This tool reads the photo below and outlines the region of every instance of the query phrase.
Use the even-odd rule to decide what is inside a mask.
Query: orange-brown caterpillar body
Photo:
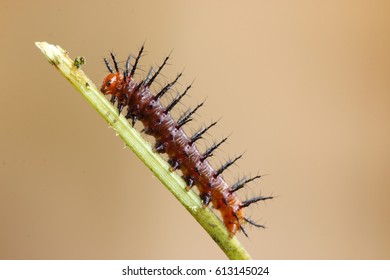
[[[183,125],[192,120],[191,116],[201,107],[203,103],[184,113],[177,121],[172,118],[170,112],[191,87],[191,85],[187,87],[183,93],[174,98],[168,106],[163,106],[160,101],[164,94],[168,92],[181,76],[181,72],[175,80],[165,86],[155,95],[149,90],[151,85],[168,61],[169,55],[155,73],[152,67],[145,80],[139,82],[133,78],[140,58],[144,49],[143,45],[132,66],[130,62],[131,56],[127,59],[124,72],[120,72],[115,56],[111,53],[114,69],[109,64],[108,60],[104,59],[106,66],[110,72],[104,80],[101,89],[103,94],[112,96],[111,101],[114,105],[116,102],[120,114],[126,106],[127,110],[126,118],[131,119],[133,127],[137,119],[143,123],[145,133],[153,136],[156,140],[154,148],[158,153],[167,153],[172,170],[180,169],[187,184],[187,191],[195,185],[197,188],[204,207],[212,203],[213,207],[220,211],[223,221],[230,235],[234,236],[237,231],[241,231],[247,236],[242,224],[248,223],[258,227],[264,227],[244,216],[244,208],[255,202],[274,198],[260,196],[241,202],[235,192],[240,189],[247,183],[261,177],[259,176],[240,180],[230,187],[222,176],[222,172],[238,160],[241,155],[229,161],[216,170],[211,166],[207,159],[212,156],[213,152],[227,139],[225,138],[220,142],[213,145],[201,154],[194,143],[210,128],[216,124],[215,122],[197,132],[190,137],[182,130]]]

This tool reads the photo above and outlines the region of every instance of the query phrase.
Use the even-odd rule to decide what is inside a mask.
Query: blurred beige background
[[[255,259],[390,259],[390,1],[219,1],[2,1],[0,7],[1,35],[0,168],[0,259],[225,259],[224,255],[197,223],[138,159],[128,150],[123,149],[123,143],[92,108],[46,60],[35,46],[34,41],[46,41],[62,46],[73,57],[83,55],[88,60],[83,69],[99,86],[107,71],[102,60],[113,49],[122,60],[130,53],[135,53],[145,40],[147,53],[141,63],[145,71],[151,64],[158,63],[173,49],[171,64],[160,78],[161,85],[185,68],[185,76],[178,91],[195,79],[194,87],[179,111],[207,98],[206,105],[190,128],[221,118],[219,126],[210,132],[209,143],[232,133],[228,143],[215,155],[214,166],[218,165],[230,156],[246,151],[245,156],[226,176],[230,180],[245,174],[269,174],[240,193],[245,198],[261,193],[278,195],[277,199],[248,209],[253,219],[266,225],[267,230],[249,229],[250,239],[238,236]]]

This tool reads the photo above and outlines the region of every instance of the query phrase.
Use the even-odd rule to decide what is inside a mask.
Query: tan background
[[[210,132],[209,142],[233,133],[230,140],[215,157],[216,166],[230,156],[245,151],[245,159],[227,173],[229,181],[239,175],[260,173],[269,175],[241,193],[244,198],[260,193],[277,195],[278,199],[248,209],[252,218],[267,225],[267,230],[249,229],[250,239],[238,235],[255,259],[390,259],[390,1],[218,1],[76,1],[2,1],[0,7],[1,34],[0,173],[0,259],[225,259],[224,255],[195,221],[129,150],[124,150],[122,142],[89,105],[47,62],[34,45],[34,41],[46,41],[60,45],[74,57],[81,54],[88,60],[83,70],[99,85],[107,72],[101,60],[113,49],[122,60],[131,52],[135,53],[145,40],[148,54],[142,59],[143,70],[160,61],[173,49],[171,65],[160,79],[161,85],[174,77],[179,70],[186,69],[182,87],[196,79],[191,95],[182,103],[191,106],[207,97],[207,104],[191,127],[223,117],[218,127]]]

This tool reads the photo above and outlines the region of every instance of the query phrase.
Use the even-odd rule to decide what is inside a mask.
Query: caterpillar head
[[[108,74],[106,78],[105,78],[101,87],[101,92],[105,95],[115,95],[122,90],[123,86],[123,82],[124,78],[122,73],[118,72],[116,73],[112,73]]]

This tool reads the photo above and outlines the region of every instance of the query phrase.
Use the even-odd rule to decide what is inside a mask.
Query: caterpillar
[[[160,100],[178,81],[183,73],[179,73],[173,81],[167,84],[157,93],[153,94],[150,88],[170,58],[169,54],[155,72],[152,66],[144,80],[137,81],[134,75],[144,50],[143,44],[133,62],[131,54],[127,58],[124,71],[120,70],[115,54],[110,53],[112,64],[104,57],[104,62],[109,72],[105,78],[101,87],[101,92],[105,95],[111,95],[111,103],[117,106],[120,115],[126,107],[128,111],[123,115],[131,121],[133,127],[138,120],[142,122],[146,134],[153,136],[155,140],[154,152],[167,154],[171,171],[180,170],[183,178],[187,184],[186,190],[189,191],[193,186],[197,186],[203,209],[211,203],[214,208],[220,211],[222,219],[231,238],[239,231],[248,236],[243,226],[247,223],[256,227],[264,228],[264,226],[255,222],[244,215],[244,208],[257,202],[272,199],[272,196],[258,196],[241,202],[235,193],[249,183],[261,177],[260,175],[242,178],[230,186],[222,176],[223,172],[243,156],[241,155],[229,160],[218,169],[212,167],[208,160],[216,149],[228,139],[224,138],[219,142],[215,143],[208,148],[204,152],[200,152],[195,143],[203,137],[204,133],[218,122],[213,122],[209,125],[202,128],[191,136],[186,135],[182,127],[192,120],[194,114],[205,102],[200,103],[195,107],[184,112],[178,119],[174,120],[170,112],[187,93],[191,86],[187,86],[185,90],[174,98],[167,106],[163,106]]]

